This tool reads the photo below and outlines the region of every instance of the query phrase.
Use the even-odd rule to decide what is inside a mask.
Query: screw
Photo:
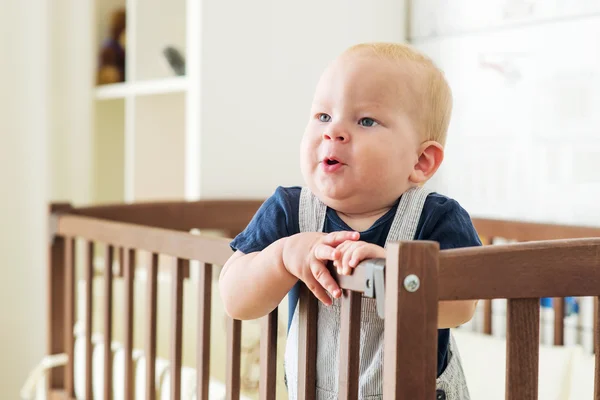
[[[415,292],[419,289],[420,285],[420,282],[419,277],[413,274],[409,274],[411,275],[406,276],[404,280],[404,286],[407,291],[411,292]]]
[[[371,281],[372,280],[368,279],[366,281],[366,287],[370,289],[371,287]]]

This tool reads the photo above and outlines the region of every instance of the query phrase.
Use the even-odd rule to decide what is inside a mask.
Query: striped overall
[[[382,398],[383,378],[384,321],[377,315],[376,300],[363,297],[361,309],[359,399],[367,399],[374,400]],[[340,319],[340,299],[334,299],[332,306],[325,306],[319,302],[317,335],[316,400],[336,400],[338,396],[338,374]],[[386,239],[386,247],[389,242],[413,240],[425,201],[429,192],[423,188],[414,188],[405,192],[401,198],[388,235]],[[448,400],[470,400],[458,350],[451,334],[448,352],[448,364],[445,370],[437,380],[438,395]],[[299,223],[301,232],[319,232],[323,230],[327,207],[313,194],[307,188],[303,188],[300,196]],[[296,307],[289,331],[285,352],[285,372],[290,400],[297,400],[298,364],[298,335],[299,307]]]

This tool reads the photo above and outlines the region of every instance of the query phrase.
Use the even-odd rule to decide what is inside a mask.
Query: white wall
[[[0,182],[3,188],[0,206],[0,272],[0,352],[2,359],[0,366],[0,399],[19,399],[19,390],[29,372],[39,361],[44,354],[46,339],[45,257],[47,240],[46,227],[47,170],[46,153],[48,126],[48,46],[48,2],[44,0],[28,0],[4,3],[0,15],[0,24],[8,35],[0,35],[0,47],[4,53],[0,67],[0,156]]]
[[[600,35],[600,5],[596,2],[572,2],[565,0],[546,2],[510,2],[498,0],[477,4],[469,0],[457,0],[451,4],[434,0],[423,0],[415,3],[412,36],[416,45],[432,57],[447,74],[455,96],[455,109],[450,128],[446,160],[434,184],[440,190],[456,198],[475,216],[569,224],[600,226],[600,117],[597,111],[600,105],[600,49],[592,44]]]
[[[49,187],[51,200],[74,202],[74,204],[86,204],[90,201],[93,185],[92,178],[93,164],[92,147],[94,139],[92,135],[93,118],[92,87],[94,80],[94,64],[96,60],[94,41],[95,27],[90,23],[94,10],[92,1],[64,0],[52,3],[50,22],[51,41],[49,42],[51,62],[47,67],[50,74],[50,111],[49,150],[51,178]]]
[[[281,1],[245,2],[230,0],[205,1],[203,24],[205,47],[202,54],[203,84],[202,112],[201,177],[201,197],[233,196],[264,197],[273,192],[277,185],[303,184],[299,168],[299,142],[307,120],[314,88],[323,69],[338,53],[348,46],[363,41],[405,41],[405,2],[396,0],[382,0],[374,2],[338,0],[326,1],[315,0],[296,2]]]

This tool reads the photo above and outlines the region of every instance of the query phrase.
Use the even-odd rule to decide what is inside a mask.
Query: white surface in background
[[[454,197],[474,216],[600,226],[600,112],[600,47],[592,45],[600,35],[600,16],[556,22],[531,24],[527,26],[443,36],[419,41],[417,46],[433,58],[447,75],[455,97],[454,113],[450,128],[446,159],[439,173],[431,183],[434,188]]]

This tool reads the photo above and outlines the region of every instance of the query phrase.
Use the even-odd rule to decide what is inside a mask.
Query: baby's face
[[[391,206],[411,185],[409,177],[418,161],[420,138],[410,117],[418,102],[412,94],[411,78],[415,75],[408,69],[370,55],[354,54],[341,56],[324,73],[317,87],[312,106],[310,118],[303,137],[301,149],[301,167],[306,184],[325,204],[341,212],[350,213],[372,212]]]

